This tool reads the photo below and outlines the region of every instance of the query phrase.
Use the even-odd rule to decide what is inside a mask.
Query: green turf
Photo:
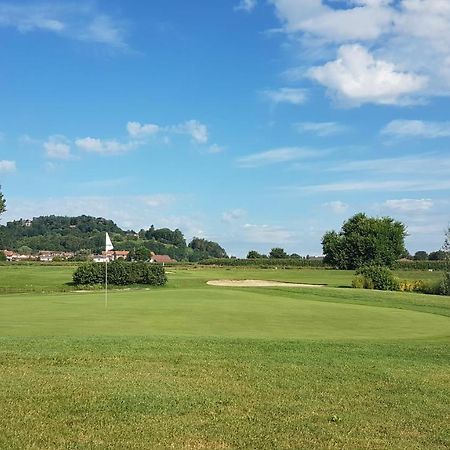
[[[354,304],[315,301],[314,293],[307,290],[282,296],[273,291],[266,293],[262,288],[257,292],[245,290],[207,287],[203,289],[160,289],[114,292],[109,294],[108,308],[104,307],[104,295],[99,293],[60,295],[20,295],[6,296],[1,299],[0,336],[46,336],[149,335],[235,337],[334,340],[361,339],[386,340],[450,335],[450,318],[414,311]],[[320,295],[327,299],[327,289]]]
[[[338,288],[349,284],[352,272],[313,270],[170,269],[168,288],[111,291],[107,310],[102,292],[55,292],[69,287],[71,269],[63,267],[21,266],[15,268],[0,266],[0,287],[5,291],[21,291],[25,293],[0,295],[0,448],[76,449],[171,448],[201,449],[240,448],[265,449],[336,449],[446,449],[450,447],[448,400],[450,396],[450,298],[435,296]],[[207,279],[248,278],[328,284],[327,288],[226,288],[206,286]],[[416,278],[437,277],[434,273],[423,272]]]

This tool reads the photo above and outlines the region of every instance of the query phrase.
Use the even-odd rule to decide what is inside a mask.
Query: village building
[[[167,263],[176,263],[177,261],[171,258],[167,255],[157,255],[152,252],[151,253],[150,263],[156,263],[163,264],[163,265]]]

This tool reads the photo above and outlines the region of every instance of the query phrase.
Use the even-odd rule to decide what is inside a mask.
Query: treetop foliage
[[[405,225],[389,217],[375,218],[367,216],[363,213],[358,213],[344,223],[340,232],[332,231],[325,233],[322,240],[323,252],[325,256],[324,262],[341,269],[354,269],[368,264],[391,267],[397,259],[403,256],[406,252],[404,241],[407,234]]]

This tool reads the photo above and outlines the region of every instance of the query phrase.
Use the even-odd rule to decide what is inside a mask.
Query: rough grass
[[[71,268],[57,267],[21,266],[12,278],[0,266],[0,286],[25,293],[0,295],[0,448],[71,449],[149,448],[222,449],[248,448],[267,449],[365,449],[446,449],[450,447],[448,399],[450,395],[450,298],[409,293],[375,292],[335,287],[349,285],[352,272],[312,270],[170,269],[168,288],[111,292],[107,310],[102,293],[57,293],[70,279]],[[220,278],[254,278],[328,284],[333,287],[317,289],[267,288],[223,288],[206,286],[205,281]],[[32,290],[55,291],[51,294],[37,294]],[[434,273],[422,272],[418,274],[431,277]]]

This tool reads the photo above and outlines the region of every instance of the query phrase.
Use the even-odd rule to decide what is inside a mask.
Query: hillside
[[[9,222],[5,225],[0,226],[0,249],[19,250],[32,253],[44,250],[74,252],[80,255],[88,253],[98,253],[104,249],[105,232],[109,233],[116,249],[137,252],[141,249],[146,249],[159,254],[166,254],[179,261],[197,261],[211,257],[227,257],[226,253],[220,244],[202,239],[194,238],[188,245],[183,234],[179,229],[173,230],[166,228],[156,229],[153,225],[147,230],[142,229],[138,232],[123,230],[110,220],[83,215],[78,217],[52,216],[36,217],[31,220],[18,220]]]

